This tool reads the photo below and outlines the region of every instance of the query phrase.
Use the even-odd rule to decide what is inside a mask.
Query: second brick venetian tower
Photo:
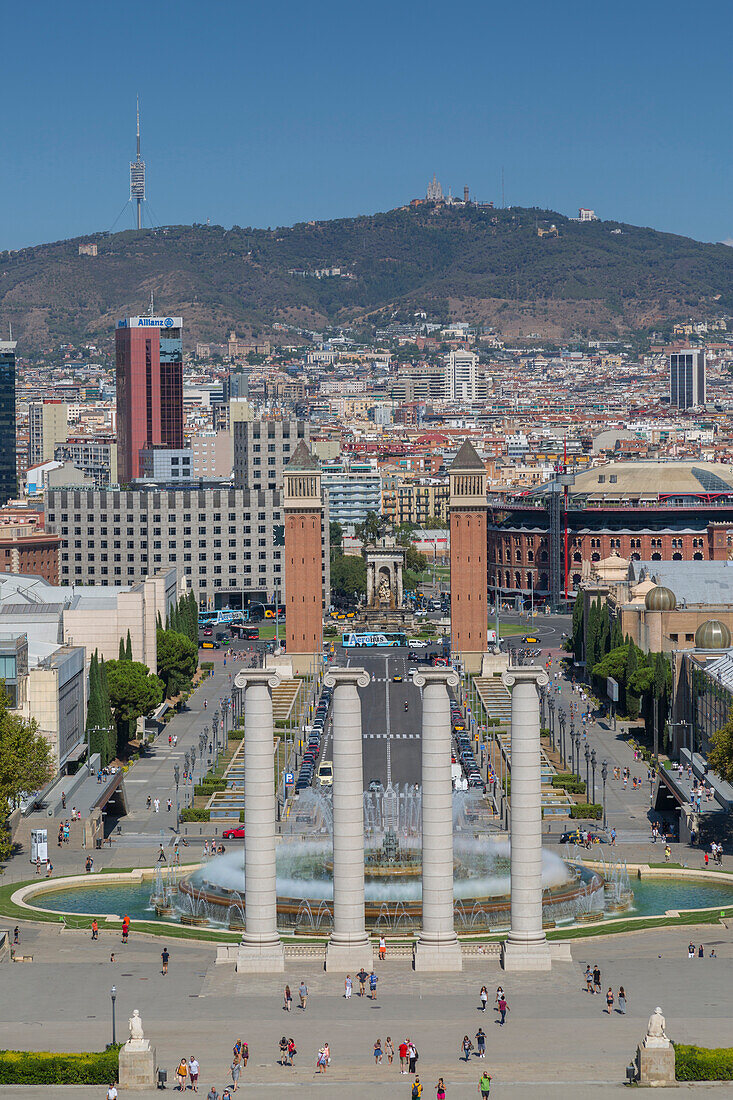
[[[450,485],[450,577],[451,599],[451,652],[462,660],[468,671],[480,673],[483,655],[487,650],[487,520],[486,473],[484,465],[471,443],[465,440],[449,469]]]
[[[314,459],[305,442],[300,440],[284,472],[284,540],[286,631],[286,653],[292,660],[294,676],[313,672],[315,659],[320,659],[322,653],[323,599],[322,518],[321,474],[318,462]]]

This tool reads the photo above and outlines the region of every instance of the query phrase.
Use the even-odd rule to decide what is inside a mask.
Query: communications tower
[[[139,96],[137,102],[137,153],[136,160],[130,163],[130,201],[136,203],[136,217],[138,230],[142,229],[142,205],[145,200],[145,162],[141,159],[140,150],[140,125]]]

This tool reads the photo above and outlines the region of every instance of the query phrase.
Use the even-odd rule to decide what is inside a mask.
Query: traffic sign
[[[294,773],[287,772],[285,775],[285,785],[292,785],[294,782]]]

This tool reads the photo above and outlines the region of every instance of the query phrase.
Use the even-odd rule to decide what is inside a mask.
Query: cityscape
[[[24,195],[0,252],[0,1005],[0,1091],[19,1098],[32,1086],[113,1100],[175,1088],[227,1100],[241,1087],[255,1097],[312,1089],[314,1096],[585,1098],[639,1086],[732,1089],[733,861],[733,252],[708,182],[662,182],[654,221],[641,191],[610,169],[593,179],[549,153],[546,184],[522,175],[523,127],[480,156],[463,155],[453,133],[485,119],[477,80],[450,57],[447,72],[471,93],[459,122],[445,102],[417,126],[430,155],[415,157],[393,117],[383,133],[396,176],[364,199],[363,160],[379,175],[370,111],[388,111],[381,80],[398,81],[362,49],[375,39],[365,28],[353,71],[378,77],[362,104],[345,82],[343,108],[363,130],[364,150],[343,133],[342,196],[285,177],[270,195],[228,191],[245,139],[214,116],[201,133],[209,160],[211,216],[157,222],[156,209],[177,212],[188,194],[162,123],[161,85],[111,47],[109,70],[129,127],[113,151],[122,211],[110,228],[94,229],[107,168],[80,176],[91,198],[84,222],[61,196],[55,233]],[[307,112],[312,149],[272,125],[273,103],[254,104],[252,186],[270,153],[280,178],[296,148],[305,175],[318,172],[318,147],[338,153],[337,98],[322,99],[318,77]],[[253,52],[251,72],[225,72],[226,34],[206,28],[202,39],[218,48],[223,70],[179,93],[194,122],[225,78],[244,91],[266,63]],[[631,162],[652,142],[635,117],[642,100],[625,90],[617,107]],[[271,47],[272,14],[232,14],[232,27]],[[567,39],[547,33],[566,62],[586,32],[559,14]],[[281,80],[296,53],[300,13],[273,62]],[[418,79],[411,39],[400,10],[392,32],[404,48],[405,72]],[[661,157],[673,107],[654,102]],[[551,127],[533,74],[521,94]],[[341,33],[314,13],[336,65]],[[599,63],[618,79],[624,69],[606,42]],[[181,156],[195,156],[190,127],[180,130]],[[499,72],[522,54],[510,35]],[[197,13],[183,4],[180,26],[194,32]],[[404,92],[405,125],[423,105]],[[21,111],[43,115],[39,89]],[[198,56],[171,28],[185,58]]]

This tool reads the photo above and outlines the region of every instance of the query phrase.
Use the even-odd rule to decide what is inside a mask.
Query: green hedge
[[[224,791],[226,788],[226,782],[223,780],[208,780],[208,778],[194,787],[194,796],[209,796],[218,791]]]
[[[101,1085],[116,1082],[118,1075],[119,1045],[102,1052],[61,1053],[51,1052],[35,1052],[8,1050],[0,1050],[0,1085],[19,1084],[70,1084]]]
[[[577,819],[600,820],[602,817],[602,804],[589,804],[574,804],[570,809],[570,818]]]
[[[733,1080],[733,1048],[704,1048],[692,1045],[674,1044],[676,1079],[682,1081],[698,1081]]]
[[[188,807],[183,809],[180,816],[182,821],[195,822],[208,822],[210,819],[210,812],[208,809],[196,807]]]
[[[578,794],[582,794],[586,792],[586,786],[585,781],[576,779],[578,778],[570,773],[565,773],[552,776],[551,786],[556,789],[564,789],[569,793]]]

